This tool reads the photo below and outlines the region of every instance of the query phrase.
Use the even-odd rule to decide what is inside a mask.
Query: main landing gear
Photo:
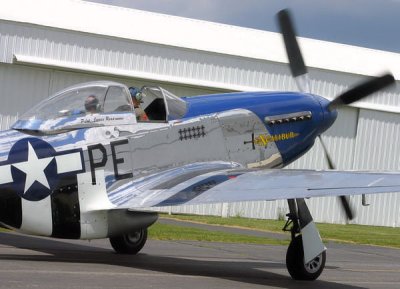
[[[291,232],[291,242],[288,248],[286,256],[286,263],[287,269],[292,278],[296,280],[314,280],[318,278],[324,269],[326,260],[326,252],[314,223],[306,205],[303,199],[292,199],[288,201],[290,213],[287,214],[288,220],[282,230]]]
[[[109,238],[111,245],[117,254],[136,254],[142,249],[145,244],[147,240],[147,228],[143,228],[145,229],[140,229],[130,233],[115,237],[113,237]]]

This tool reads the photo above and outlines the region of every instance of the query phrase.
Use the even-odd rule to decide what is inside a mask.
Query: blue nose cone
[[[337,110],[329,110],[328,107],[330,103],[330,101],[320,96],[315,96],[318,101],[319,101],[323,115],[323,117],[322,121],[319,126],[319,134],[321,134],[331,127],[332,125],[335,121],[337,117]]]

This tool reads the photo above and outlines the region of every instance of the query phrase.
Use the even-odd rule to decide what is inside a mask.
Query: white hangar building
[[[131,85],[160,85],[180,96],[233,91],[278,90],[297,90],[289,70],[281,36],[275,33],[165,15],[74,0],[3,0],[0,12],[0,118],[1,129],[6,129],[25,111],[55,91],[76,83],[93,80],[108,79]],[[313,93],[332,98],[356,82],[388,70],[393,73],[397,81],[396,86],[350,107],[341,109],[336,123],[323,137],[338,169],[359,170],[400,170],[400,54],[302,38],[300,42],[312,81],[311,88]],[[365,202],[370,206],[362,206],[361,196],[351,197],[358,213],[353,223],[400,227],[400,194],[367,195]],[[287,212],[286,201],[271,202],[255,202],[174,208],[173,212],[181,212],[274,219],[282,217]],[[310,209],[318,222],[345,222],[335,198],[318,198],[309,200]],[[320,144],[316,143],[313,149],[289,167],[296,168],[324,169],[326,165]]]

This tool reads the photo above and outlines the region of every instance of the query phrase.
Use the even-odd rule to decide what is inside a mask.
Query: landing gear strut
[[[121,254],[136,254],[142,249],[145,244],[147,240],[147,228],[144,228],[130,233],[115,237],[112,237],[109,239],[112,246],[116,253]]]
[[[326,252],[324,251],[315,257],[310,262],[305,263],[302,229],[305,229],[304,223],[304,219],[307,219],[307,214],[303,215],[305,213],[299,214],[298,201],[301,202],[301,206],[306,206],[304,200],[300,199],[296,200],[292,199],[288,201],[290,213],[287,214],[288,220],[283,229],[285,231],[290,231],[291,235],[291,242],[288,248],[286,256],[286,263],[287,269],[292,278],[296,280],[313,280],[317,279],[324,269],[326,260]],[[306,209],[311,220],[310,222],[313,222],[308,210]]]

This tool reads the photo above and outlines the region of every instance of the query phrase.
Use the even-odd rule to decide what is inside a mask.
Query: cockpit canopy
[[[76,85],[65,89],[56,93],[47,99],[41,102],[25,113],[21,117],[12,127],[13,129],[29,131],[33,133],[42,133],[49,134],[76,129],[89,127],[113,125],[124,125],[137,123],[135,112],[129,90],[125,85],[119,83],[107,81],[98,81]],[[187,108],[187,103],[178,97],[167,91],[159,87],[144,87],[138,91],[142,97],[142,107],[149,116],[149,122],[160,121],[164,122],[169,120],[181,118],[186,112]]]

